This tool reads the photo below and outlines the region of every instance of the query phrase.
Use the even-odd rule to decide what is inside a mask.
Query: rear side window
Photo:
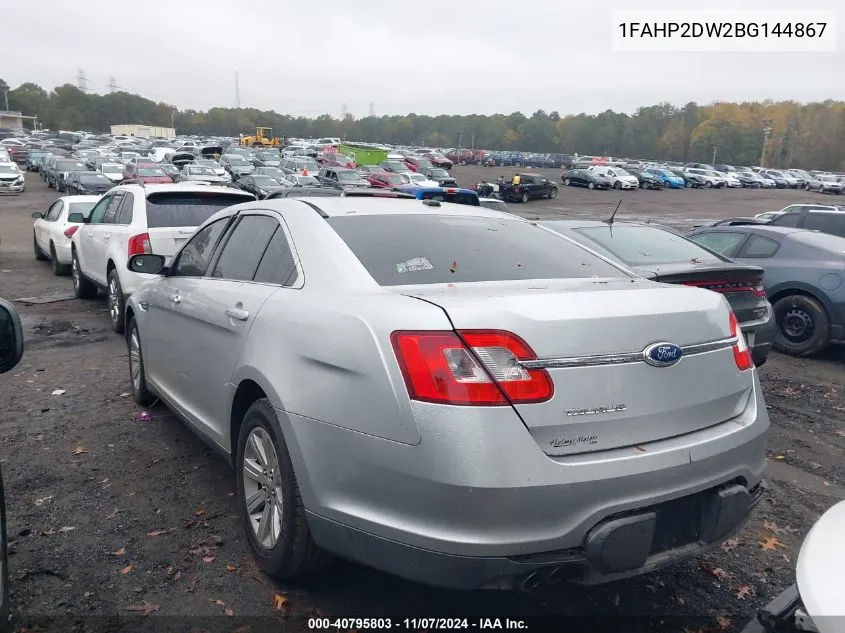
[[[719,232],[702,233],[690,236],[691,240],[723,255],[727,257],[733,257],[739,248],[747,239],[747,235],[743,233]]]
[[[241,217],[223,245],[221,254],[214,267],[211,277],[245,281],[252,281],[264,252],[278,225],[277,221],[271,217],[258,215],[250,215]]]
[[[600,277],[628,277],[624,272],[576,245],[527,222],[506,219],[440,215],[408,215],[402,214],[328,218],[328,222],[345,242],[375,280],[382,286],[539,279]]]
[[[740,254],[740,257],[757,258],[772,258],[780,248],[780,243],[774,240],[757,235],[751,235],[747,243]]]
[[[218,211],[230,206],[253,200],[253,196],[248,196],[218,192],[163,192],[147,195],[147,228],[185,227],[198,226],[202,224]]]
[[[229,216],[218,220],[208,225],[193,235],[177,256],[170,273],[171,276],[187,276],[196,277],[203,276],[208,266],[213,252],[220,238],[230,219]]]
[[[803,228],[811,230],[817,230],[834,235],[845,236],[845,214],[838,213],[808,213],[804,220]]]
[[[291,285],[296,281],[296,268],[292,252],[282,227],[278,226],[269,243],[263,255],[254,277],[254,281],[258,282]]]
[[[722,263],[723,260],[703,249],[697,244],[683,237],[655,227],[623,226],[601,226],[575,229],[573,230],[601,246],[627,265],[632,266],[686,262],[699,263]],[[550,222],[545,224],[554,230],[556,223]]]
[[[798,227],[801,216],[801,212],[789,212],[771,219],[770,224],[778,226]]]

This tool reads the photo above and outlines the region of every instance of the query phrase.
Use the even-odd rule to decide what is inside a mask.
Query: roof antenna
[[[616,207],[610,217],[610,218],[605,221],[607,224],[612,225],[614,221],[615,216],[623,200],[621,197],[619,201],[616,206]]]

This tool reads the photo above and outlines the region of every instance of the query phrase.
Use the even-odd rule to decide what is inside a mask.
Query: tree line
[[[340,118],[325,114],[312,119],[250,108],[212,108],[206,111],[182,109],[123,91],[103,95],[87,93],[68,83],[47,91],[35,83],[25,83],[12,89],[0,78],[0,98],[7,89],[8,107],[36,117],[44,128],[108,132],[112,124],[133,123],[176,127],[178,134],[235,136],[254,132],[256,126],[272,127],[276,136],[311,138],[333,136],[347,139],[396,144],[567,153],[710,163],[715,153],[717,164],[758,165],[763,157],[767,166],[845,170],[845,102],[832,101],[804,104],[791,101],[697,104],[692,102],[680,107],[666,103],[642,107],[630,114],[607,110],[598,114],[560,115],[558,111],[483,115],[391,115],[356,118],[350,115]]]

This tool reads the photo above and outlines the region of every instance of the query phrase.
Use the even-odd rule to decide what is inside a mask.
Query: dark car
[[[640,184],[640,188],[644,189],[661,190],[665,188],[665,184],[663,179],[653,174],[643,170],[627,168],[626,171],[637,178]]]
[[[769,224],[769,220],[755,217],[737,217],[735,218],[726,218],[694,225],[694,228],[699,228],[717,226],[737,226],[748,225]]]
[[[519,184],[507,183],[500,184],[498,188],[499,197],[505,201],[516,201],[525,203],[531,200],[545,198],[552,199],[556,197],[558,193],[558,187],[554,182],[539,174],[533,174],[523,173],[518,175],[519,179]]]
[[[46,173],[46,179],[48,187],[53,188],[60,192],[65,191],[65,180],[71,172],[78,171],[85,171],[86,168],[83,162],[75,159],[68,159],[60,158],[49,164]]]
[[[252,160],[253,164],[257,167],[279,167],[282,161],[282,157],[280,153],[276,151],[268,151],[258,151]]]
[[[774,334],[774,319],[764,286],[764,269],[759,266],[734,262],[727,257],[703,247],[672,230],[658,225],[632,222],[607,222],[586,220],[549,220],[540,224],[580,243],[622,264],[643,277],[659,282],[700,287],[723,294],[733,309],[757,367],[764,363],[772,346]]]
[[[221,166],[231,175],[233,182],[239,178],[253,173],[255,168],[251,161],[242,155],[234,154],[224,154],[220,160]]]
[[[234,182],[235,186],[256,196],[257,199],[264,199],[271,193],[283,186],[280,181],[265,175],[247,175],[242,177]]]
[[[89,171],[78,171],[76,172],[71,172],[65,182],[65,190],[72,195],[101,195],[116,185],[108,177],[103,174]]]
[[[27,171],[37,171],[40,163],[43,158],[50,155],[50,152],[45,150],[30,150],[27,157],[26,163],[26,167]]]
[[[442,187],[458,187],[458,182],[446,169],[438,167],[431,167],[429,168],[423,168],[418,171],[418,173],[422,173],[427,178],[438,183]]]
[[[378,188],[392,188],[400,186],[407,185],[408,181],[399,174],[391,172],[386,172],[382,173],[371,173],[366,178],[367,182],[373,187]]]
[[[743,188],[761,188],[763,185],[758,176],[752,173],[735,171],[733,174],[740,182]]]
[[[808,356],[822,351],[832,343],[845,343],[845,285],[826,283],[832,270],[842,270],[845,238],[797,228],[762,225],[712,227],[695,230],[688,235],[691,240],[738,262],[763,266],[766,272],[764,281],[768,297],[772,304],[777,325],[774,340],[775,348],[784,353],[797,356]]]
[[[585,187],[589,189],[609,189],[611,185],[610,181],[606,178],[592,171],[585,169],[575,169],[563,173],[561,177],[562,183],[567,186],[576,186]]]
[[[316,177],[322,185],[342,188],[351,186],[362,187],[367,187],[371,186],[369,181],[361,177],[357,170],[332,167],[321,168]]]
[[[794,227],[817,231],[845,238],[845,211],[834,211],[805,209],[797,211],[788,211],[769,220],[769,224],[773,226]]]

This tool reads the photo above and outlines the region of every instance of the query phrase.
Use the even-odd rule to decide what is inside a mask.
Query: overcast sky
[[[238,70],[241,105],[299,115],[340,114],[344,110],[365,117],[372,102],[375,113],[462,114],[546,110],[564,114],[610,110],[631,112],[639,106],[666,101],[681,105],[689,101],[789,99],[801,102],[845,98],[842,70],[845,62],[845,5],[839,13],[838,52],[819,53],[623,53],[611,51],[611,9],[669,9],[678,2],[563,0],[425,0],[417,3],[400,0],[322,0],[305,2],[264,0],[150,0],[125,6],[102,0],[83,0],[71,10],[66,0],[3,3],[2,62],[0,76],[13,87],[30,80],[47,89],[77,80],[78,69],[84,69],[90,91],[105,93],[111,76],[122,90],[189,109],[236,106],[235,74]],[[698,8],[794,9],[806,5],[792,0],[711,0]],[[835,9],[843,0],[813,0],[810,9]]]

